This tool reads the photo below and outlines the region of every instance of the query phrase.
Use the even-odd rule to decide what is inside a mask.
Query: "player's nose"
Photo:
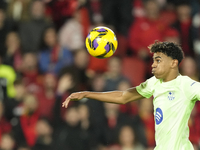
[[[151,66],[153,68],[157,67],[156,66],[155,62],[153,62]]]

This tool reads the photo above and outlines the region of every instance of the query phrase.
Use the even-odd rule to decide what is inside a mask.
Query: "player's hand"
[[[68,105],[71,100],[74,101],[80,100],[85,97],[86,93],[85,95],[85,92],[76,92],[78,93],[73,93],[68,97],[66,99],[62,104],[62,108],[63,107],[67,108]]]

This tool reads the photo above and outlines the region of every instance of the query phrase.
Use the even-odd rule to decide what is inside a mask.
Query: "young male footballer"
[[[156,42],[149,47],[149,48],[153,56],[152,73],[155,75],[138,86],[122,91],[98,92],[90,92],[88,91],[73,93],[63,102],[63,107],[67,108],[68,104],[70,100],[79,100],[83,98],[88,98],[111,103],[124,104],[132,101],[150,97],[153,96],[153,100],[155,121],[155,134],[156,146],[154,150],[192,150],[194,149],[189,139],[189,133],[188,120],[196,101],[200,99],[200,83],[193,80],[187,76],[182,76],[179,72],[179,67],[178,67],[184,56],[183,52],[180,46],[172,42]]]

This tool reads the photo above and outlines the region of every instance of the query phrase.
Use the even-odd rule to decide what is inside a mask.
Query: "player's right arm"
[[[81,92],[73,93],[63,102],[62,107],[63,107],[67,108],[68,104],[71,100],[73,101],[77,100],[81,100],[83,98],[87,98],[96,100],[104,102],[114,103],[119,104],[125,104],[132,101],[144,98],[143,96],[138,93],[135,87],[128,89],[124,91],[119,91],[101,92],[91,92],[87,91]]]

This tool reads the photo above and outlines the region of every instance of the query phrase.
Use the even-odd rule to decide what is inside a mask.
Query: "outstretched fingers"
[[[77,94],[74,93],[72,94],[67,98],[66,99],[62,104],[62,108],[63,107],[67,108],[68,105],[71,100],[78,100],[79,99]]]
[[[68,106],[70,99],[70,97],[69,97],[62,103],[62,107],[68,108],[66,107]]]
[[[62,108],[63,107],[67,108],[68,105],[71,100],[76,101],[82,99],[84,96],[83,92],[76,92],[78,93],[73,93],[67,98],[66,99],[62,104]]]

